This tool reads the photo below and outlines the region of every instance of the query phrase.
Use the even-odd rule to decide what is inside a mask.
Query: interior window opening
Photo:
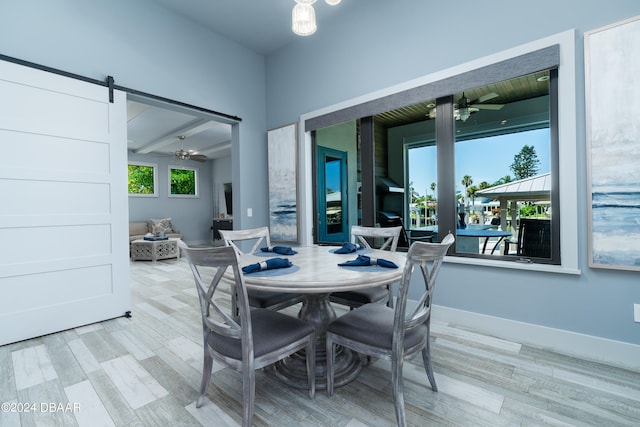
[[[551,258],[551,236],[550,232],[551,204],[551,148],[548,74],[531,74],[484,88],[480,91],[463,92],[454,95],[455,156],[455,174],[457,209],[457,253],[479,255]],[[517,99],[506,102],[506,94]]]
[[[455,166],[448,179],[452,179],[455,193],[455,218],[453,222],[457,236],[455,254],[460,255],[548,262],[552,259],[552,221],[553,153],[549,83],[549,70],[454,94],[451,117],[436,117],[435,102],[428,111],[423,122],[400,126],[390,129],[390,140],[403,140],[405,159],[405,206],[403,217],[409,242],[427,237],[438,239],[439,223],[438,170],[437,151],[439,146],[452,143],[454,147],[451,161]],[[448,141],[436,135],[435,126],[428,126],[437,120],[448,120],[453,126],[454,141]]]
[[[403,226],[398,250],[405,250],[415,241],[439,241],[449,232],[456,234],[456,242],[449,252],[451,256],[562,265],[559,244],[571,233],[560,227],[560,189],[568,187],[561,183],[559,140],[568,131],[559,127],[559,93],[569,89],[559,89],[559,45],[553,45],[476,70],[471,70],[411,89],[307,119],[305,125],[315,144],[331,146],[347,152],[347,186],[349,206],[347,229],[354,224],[381,227]],[[325,218],[318,211],[321,190],[314,172],[315,218]],[[343,125],[349,128],[348,135],[330,135]],[[319,224],[315,223],[314,241],[322,243],[317,231]],[[533,249],[531,238],[538,239],[537,249]],[[571,137],[566,143],[571,146]]]

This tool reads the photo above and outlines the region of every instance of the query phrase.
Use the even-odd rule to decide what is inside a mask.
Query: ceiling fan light
[[[325,2],[329,5],[333,6],[338,4],[342,1],[340,0],[325,0]]]
[[[190,158],[190,154],[186,151],[182,149],[180,150],[179,150],[174,153],[177,160],[189,160]]]
[[[292,31],[296,34],[302,36],[308,36],[314,34],[317,28],[314,8],[309,4],[297,3],[294,7],[292,13]]]
[[[470,109],[465,107],[466,108],[460,108],[458,112],[459,118],[464,122],[470,117],[471,113]]]

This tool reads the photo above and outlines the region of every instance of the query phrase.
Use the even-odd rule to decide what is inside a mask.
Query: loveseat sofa
[[[178,229],[174,228],[170,218],[165,218],[161,219],[150,219],[146,221],[129,221],[129,239],[130,243],[135,240],[143,239],[145,235],[149,234],[155,235],[157,231],[163,231],[166,237],[175,238],[182,238],[182,235]]]

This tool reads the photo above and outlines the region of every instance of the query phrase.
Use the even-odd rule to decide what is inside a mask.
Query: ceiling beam
[[[159,137],[140,148],[134,151],[135,153],[142,154],[147,154],[180,141],[177,137],[182,135],[186,137],[192,136],[200,133],[212,127],[219,125],[221,123],[210,120],[204,120],[195,120],[180,128],[175,129]]]
[[[227,141],[227,142],[216,146],[209,149],[200,151],[199,153],[202,154],[209,156],[217,152],[231,148],[231,141]]]

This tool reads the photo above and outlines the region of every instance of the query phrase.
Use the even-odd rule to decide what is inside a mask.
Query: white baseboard
[[[463,326],[493,336],[529,345],[588,360],[605,363],[640,372],[640,345],[618,341],[527,323],[441,306],[433,305],[432,320],[436,322]]]

